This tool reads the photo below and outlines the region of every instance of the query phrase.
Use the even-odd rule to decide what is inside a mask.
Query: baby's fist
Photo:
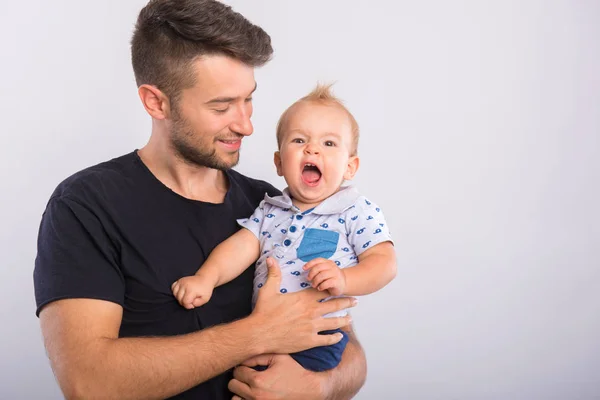
[[[208,282],[197,275],[184,277],[173,283],[171,287],[174,295],[180,304],[187,309],[192,309],[203,305],[209,301],[212,295],[214,288],[213,286],[207,283]]]
[[[303,269],[308,271],[308,279],[311,283],[312,287],[320,291],[328,290],[332,296],[339,296],[343,294],[346,286],[346,281],[344,271],[340,268],[331,260],[322,258],[318,258],[310,261],[304,265]]]

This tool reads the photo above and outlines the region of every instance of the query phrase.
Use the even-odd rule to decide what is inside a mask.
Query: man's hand
[[[268,277],[263,287],[259,290],[258,297],[254,310],[249,318],[255,319],[254,326],[261,327],[253,332],[266,347],[262,347],[260,353],[292,353],[319,346],[325,346],[334,344],[340,341],[343,337],[341,333],[326,335],[319,335],[318,332],[337,329],[350,324],[351,320],[350,316],[327,318],[322,317],[326,314],[352,307],[357,303],[355,298],[337,298],[324,302],[319,301],[330,296],[328,293],[319,292],[310,288],[299,292],[284,294],[280,294],[281,272],[274,259],[268,257],[267,261],[268,271]]]
[[[313,288],[315,288],[320,291],[328,290],[329,293],[333,296],[339,296],[345,293],[346,281],[344,271],[340,268],[331,260],[320,258],[316,258],[306,263],[303,268],[305,271],[309,271],[308,275],[308,279],[311,283]]]
[[[274,400],[279,399],[296,400],[324,399],[323,387],[325,375],[321,373],[313,372],[306,370],[292,358],[288,355],[278,354],[267,354],[252,358],[234,369],[234,378],[228,384],[229,390],[234,393],[233,400],[248,400],[263,399]],[[260,372],[251,368],[260,365],[265,365],[269,368]]]
[[[214,284],[209,280],[197,275],[182,278],[174,282],[171,287],[174,295],[182,306],[189,310],[203,305],[209,301],[212,295],[214,288]]]

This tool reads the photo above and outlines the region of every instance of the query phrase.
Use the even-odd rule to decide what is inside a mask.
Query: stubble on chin
[[[174,121],[170,135],[170,144],[177,158],[189,165],[210,168],[225,171],[235,167],[239,162],[239,150],[227,160],[219,156],[213,141],[211,149],[201,143],[197,143],[194,132],[183,120],[179,119]]]

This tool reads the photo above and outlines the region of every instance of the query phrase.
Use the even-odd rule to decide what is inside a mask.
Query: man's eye
[[[325,144],[325,146],[330,147],[334,147],[335,145],[336,144],[332,141],[326,141]]]
[[[253,101],[253,98],[250,97],[251,98],[244,99],[246,100],[244,101],[248,103]]]
[[[222,114],[223,113],[227,112],[229,109],[229,107],[228,107],[224,109],[214,109],[215,112],[218,113]]]

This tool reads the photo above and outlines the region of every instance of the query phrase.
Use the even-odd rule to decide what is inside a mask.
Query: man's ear
[[[351,156],[348,161],[345,174],[344,175],[344,179],[347,180],[352,180],[358,170],[359,166],[359,157],[357,156]]]
[[[144,107],[150,116],[155,119],[160,120],[166,119],[170,117],[171,111],[169,99],[167,97],[163,92],[156,87],[148,84],[143,84],[138,89],[138,94]]]
[[[283,172],[281,158],[279,150],[274,153],[274,164],[275,164],[278,176],[283,176]]]

